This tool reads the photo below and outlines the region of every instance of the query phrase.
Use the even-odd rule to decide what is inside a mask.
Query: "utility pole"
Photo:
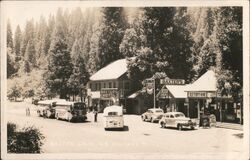
[[[154,79],[154,108],[156,108],[156,101],[155,92],[156,94],[155,89],[156,91],[155,82],[155,77]]]

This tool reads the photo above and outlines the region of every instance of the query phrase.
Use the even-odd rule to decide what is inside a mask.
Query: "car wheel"
[[[182,125],[180,124],[177,125],[178,130],[182,131],[180,130],[182,130]]]
[[[143,122],[144,120],[145,122],[145,117],[143,116],[141,116]]]
[[[192,125],[191,130],[194,130],[196,128],[193,126]]]
[[[39,109],[37,112],[38,117],[42,116],[41,115]]]
[[[56,117],[56,119],[59,120],[59,117],[57,112]]]
[[[152,118],[149,120],[153,123],[154,123],[154,119]]]
[[[162,128],[165,128],[165,126],[164,122],[162,122],[160,123]]]
[[[51,114],[51,112],[49,111],[46,112],[46,117],[49,118],[50,118]]]

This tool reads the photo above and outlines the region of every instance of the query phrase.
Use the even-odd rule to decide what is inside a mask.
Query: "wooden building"
[[[121,59],[111,63],[98,71],[90,77],[90,80],[87,85],[89,90],[88,95],[88,106],[91,107],[97,107],[100,112],[102,112],[105,107],[108,106],[112,105],[115,103],[119,105],[126,106],[126,97],[133,92],[133,90],[131,86],[132,81],[128,79],[127,74],[127,63],[126,59]]]

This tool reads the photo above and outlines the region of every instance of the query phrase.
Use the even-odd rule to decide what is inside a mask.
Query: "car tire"
[[[183,125],[179,124],[178,123],[177,128],[180,132],[182,130],[182,126]]]
[[[145,122],[145,117],[143,116],[141,116],[143,122],[144,120]]]
[[[161,128],[165,128],[165,126],[164,122],[159,123],[161,124]]]
[[[38,117],[42,116],[41,115],[39,109],[37,112]]]
[[[192,125],[191,130],[194,130],[196,128],[193,126]]]
[[[59,117],[57,112],[56,117],[56,119],[59,120]]]

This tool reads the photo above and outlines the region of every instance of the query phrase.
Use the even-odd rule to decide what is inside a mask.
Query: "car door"
[[[166,114],[165,117],[165,122],[166,126],[170,126],[169,123],[169,114]]]
[[[170,114],[169,117],[169,124],[171,127],[175,127],[175,118],[173,114]]]

